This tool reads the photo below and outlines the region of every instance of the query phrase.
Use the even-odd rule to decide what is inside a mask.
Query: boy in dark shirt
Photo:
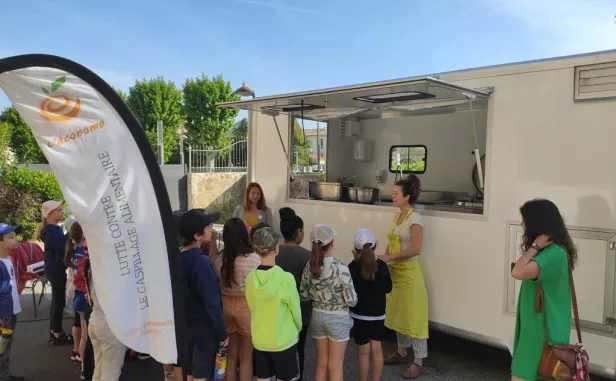
[[[190,210],[181,216],[178,226],[178,234],[181,242],[181,265],[186,308],[186,317],[191,338],[189,344],[189,358],[190,366],[187,366],[187,375],[192,375],[193,381],[204,381],[213,378],[215,358],[219,345],[226,346],[228,342],[228,336],[223,321],[219,281],[212,263],[208,257],[201,251],[200,246],[211,241],[212,235],[212,225],[215,221],[215,216],[209,215],[197,210]]]
[[[16,276],[10,257],[10,253],[18,244],[16,235],[21,231],[21,227],[0,223],[0,327],[11,331],[11,338],[7,340],[4,345],[4,352],[0,357],[0,381],[21,381],[25,378],[10,375],[10,353],[13,336],[17,321],[17,314],[22,311],[18,295]]]

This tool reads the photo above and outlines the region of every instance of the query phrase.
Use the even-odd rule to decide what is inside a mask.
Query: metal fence
[[[189,173],[212,172],[242,172],[247,171],[247,164],[248,160],[247,149],[247,140],[238,140],[224,148],[216,150],[210,149],[204,146],[189,146]]]

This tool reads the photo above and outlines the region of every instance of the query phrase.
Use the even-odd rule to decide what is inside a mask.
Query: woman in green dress
[[[538,369],[544,345],[544,313],[546,317],[549,343],[558,345],[569,344],[571,328],[571,298],[569,278],[569,266],[573,267],[577,260],[577,253],[558,208],[549,200],[537,199],[525,203],[520,209],[522,220],[521,224],[524,230],[522,248],[524,253],[516,262],[511,272],[514,278],[522,281],[518,302],[511,371],[513,381],[523,381],[544,380],[538,373]],[[537,284],[542,284],[544,295],[544,312],[538,313],[535,309]]]

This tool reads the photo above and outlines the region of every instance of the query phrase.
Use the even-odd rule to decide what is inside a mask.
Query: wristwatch
[[[536,243],[535,243],[533,243],[531,247],[532,248],[536,249],[538,253],[539,252],[542,250]]]

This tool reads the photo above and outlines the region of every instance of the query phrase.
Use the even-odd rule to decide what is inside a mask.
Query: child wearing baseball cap
[[[264,227],[255,231],[251,241],[256,252],[261,258],[261,265],[250,271],[245,280],[246,290],[246,297],[251,315],[251,330],[255,356],[255,364],[257,379],[265,381],[274,377],[278,380],[285,381],[296,380],[299,376],[299,367],[297,355],[297,348],[298,336],[302,327],[302,320],[299,295],[297,289],[295,279],[292,274],[284,271],[274,263],[279,250],[279,243],[280,235],[270,227]]]
[[[316,224],[310,232],[310,240],[312,245],[311,261],[307,263],[303,273],[300,288],[300,293],[302,300],[311,300],[313,308],[311,319],[312,335],[317,344],[317,374],[316,379],[326,379],[329,371],[329,379],[333,381],[343,381],[343,363],[347,343],[350,338],[350,331],[353,325],[353,321],[349,314],[349,307],[355,306],[357,302],[357,297],[347,264],[333,257],[336,231],[324,224]]]
[[[181,246],[181,263],[185,300],[186,318],[190,332],[189,353],[189,364],[186,368],[187,376],[192,376],[193,381],[213,379],[216,352],[219,346],[228,346],[228,335],[223,322],[222,303],[218,277],[213,263],[203,252],[200,247],[204,244],[209,244],[212,238],[212,225],[216,220],[216,216],[207,214],[200,210],[192,209],[183,214],[179,219],[178,230]]]
[[[65,333],[63,329],[63,322],[62,318],[66,301],[66,287],[67,279],[66,266],[64,261],[67,238],[62,228],[59,224],[64,218],[63,203],[55,200],[48,200],[42,204],[41,209],[42,221],[35,235],[35,239],[42,241],[44,245],[44,251],[45,265],[44,263],[45,276],[50,282],[52,291],[51,300],[50,323],[50,343],[53,345],[64,345],[73,344],[73,338]]]
[[[358,298],[357,304],[349,310],[354,322],[352,333],[355,343],[358,347],[358,373],[360,381],[367,381],[368,377],[370,357],[372,357],[372,380],[379,380],[382,374],[384,361],[381,343],[383,339],[385,331],[384,321],[385,317],[386,295],[392,291],[392,281],[387,264],[376,256],[374,252],[376,245],[376,238],[371,230],[363,228],[354,233],[353,244],[353,254],[354,260],[348,265]]]
[[[17,381],[25,379],[23,377],[9,376],[10,354],[11,345],[13,338],[12,334],[17,323],[17,316],[21,311],[21,307],[17,289],[17,283],[14,268],[10,256],[11,251],[16,247],[18,243],[16,235],[21,232],[21,227],[0,223],[0,326],[5,330],[10,331],[11,335],[7,336],[4,346],[4,352],[0,357],[0,379]]]

